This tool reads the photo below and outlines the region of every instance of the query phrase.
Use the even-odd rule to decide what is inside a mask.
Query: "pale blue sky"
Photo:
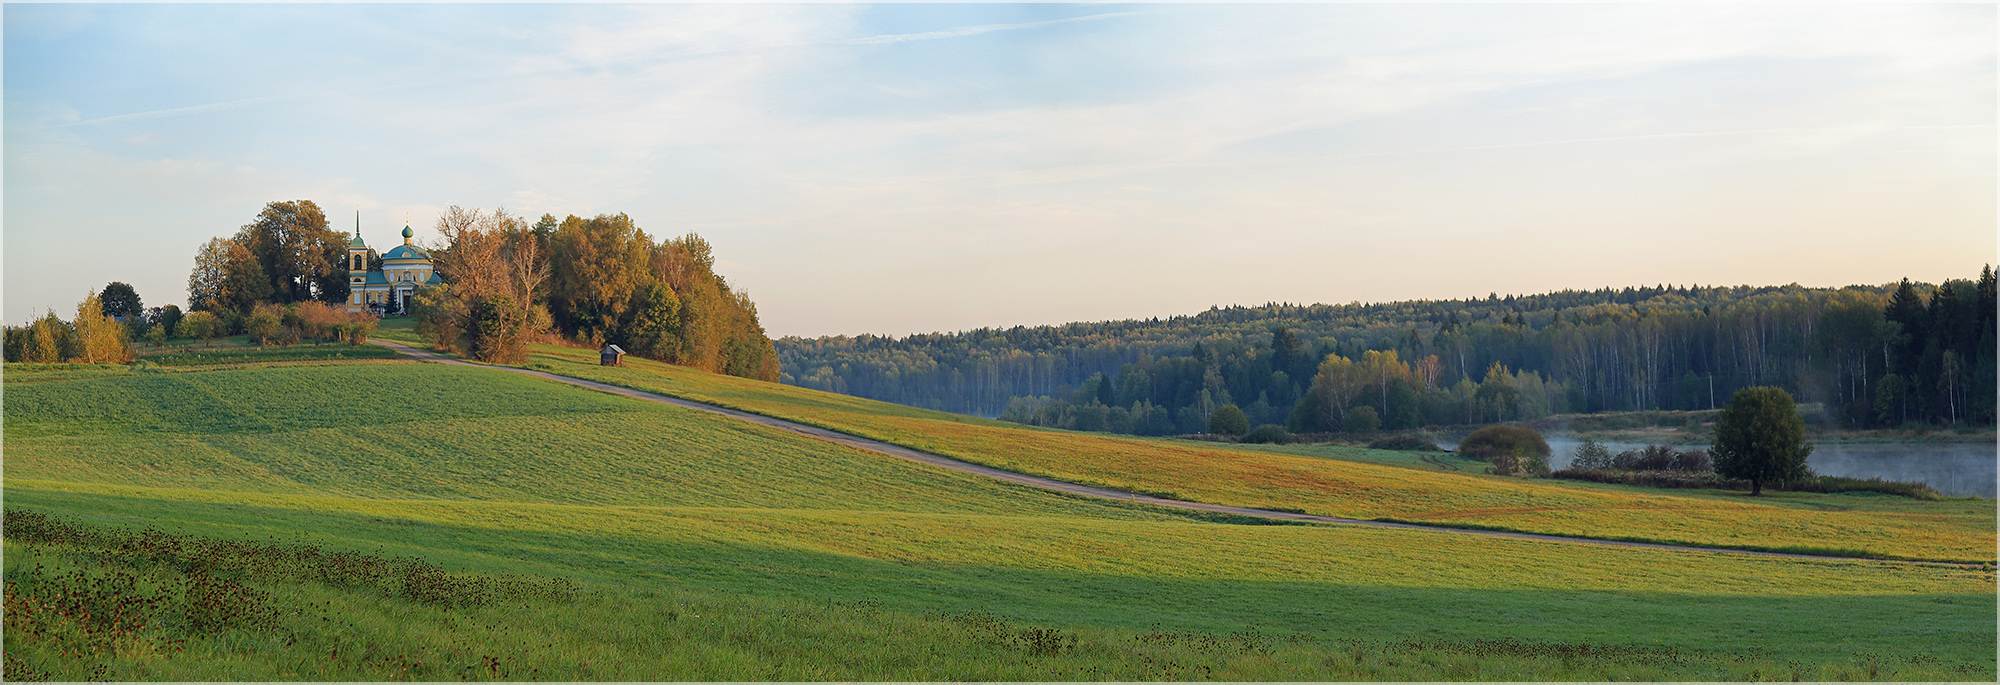
[[[116,279],[134,284],[147,304],[181,303],[197,245],[249,222],[267,200],[313,199],[346,231],[358,206],[369,242],[392,244],[407,214],[422,238],[446,205],[583,215],[624,212],[656,237],[697,231],[716,245],[722,273],[753,296],[772,335],[914,332],[1193,313],[1214,304],[1376,301],[1660,283],[1833,285],[1970,276],[1996,256],[1995,15],[1992,5],[516,5],[8,5],[5,19],[5,322],[17,324],[50,307],[67,317],[85,293]]]

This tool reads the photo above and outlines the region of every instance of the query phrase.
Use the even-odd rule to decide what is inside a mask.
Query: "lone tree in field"
[[[1753,496],[1761,494],[1761,486],[1765,481],[1780,482],[1799,479],[1811,475],[1805,463],[1814,446],[1804,441],[1804,423],[1794,408],[1793,398],[1779,387],[1746,387],[1735,392],[1718,416],[1711,451],[1716,472],[1724,477],[1751,481]]]

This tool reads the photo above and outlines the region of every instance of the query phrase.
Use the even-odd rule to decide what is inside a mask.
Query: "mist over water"
[[[1945,496],[1977,496],[1991,498],[1996,497],[1996,462],[2000,462],[2000,446],[1992,443],[1819,443],[1807,461],[1814,474],[1866,479],[1878,477],[1887,480],[1925,483]],[[1572,435],[1550,435],[1545,438],[1551,449],[1550,468],[1559,469],[1569,466],[1580,440]],[[1602,442],[1612,454],[1644,448],[1646,443]],[[1707,444],[1674,444],[1676,450],[1708,449]]]

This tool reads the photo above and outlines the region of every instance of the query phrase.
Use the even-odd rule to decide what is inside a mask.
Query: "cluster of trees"
[[[377,320],[370,315],[347,312],[344,307],[318,302],[304,302],[284,305],[266,303],[258,305],[244,321],[244,331],[264,345],[273,344],[288,345],[307,340],[348,343],[358,345],[366,342],[376,329]],[[208,312],[196,312],[183,320],[184,337],[208,339],[223,334],[219,319],[212,318]]]
[[[1948,280],[1926,294],[1905,279],[1888,298],[1855,297],[1829,306],[1815,341],[1825,353],[1822,364],[1833,372],[1823,390],[1846,424],[1860,426],[1894,426],[1911,422],[1990,423],[1995,421],[1996,317],[1995,275],[1990,268],[1983,270],[1978,281]]]
[[[142,300],[133,287],[123,282],[110,282],[98,295],[102,313],[125,325],[127,341],[144,341],[162,346],[169,337],[197,337],[177,333],[177,329],[185,316],[177,305],[172,304],[151,308],[144,307]]]
[[[1662,286],[1441,301],[1216,308],[1193,316],[919,335],[899,339],[873,336],[780,339],[776,345],[786,383],[925,407],[1065,427],[1129,425],[1129,432],[1200,432],[1213,408],[1235,403],[1256,423],[1284,423],[1294,431],[1355,430],[1532,419],[1546,414],[1655,409],[1711,409],[1742,387],[1774,386],[1827,407],[1826,419],[1851,427],[1994,422],[1994,275],[1989,267],[1975,280],[1839,288]]]
[[[1607,448],[1593,440],[1585,440],[1577,449],[1570,467],[1550,474],[1559,478],[1662,487],[1734,487],[1747,483],[1753,495],[1760,495],[1765,484],[1818,492],[1868,491],[1930,499],[1939,498],[1938,494],[1923,484],[1813,476],[1807,461],[1815,446],[1805,440],[1805,424],[1791,395],[1779,387],[1760,386],[1737,389],[1717,417],[1716,428],[1708,450],[1677,451],[1667,446],[1653,445],[1612,456]]]
[[[79,303],[76,317],[67,323],[50,312],[22,327],[4,327],[6,361],[49,363],[61,362],[122,363],[134,360],[132,345],[139,341],[164,348],[170,338],[209,340],[232,333],[231,323],[213,311],[196,311],[183,314],[177,305],[147,308],[131,285],[116,281]],[[255,304],[247,316],[238,317],[235,326],[258,338],[262,344],[290,344],[311,339],[359,344],[366,341],[376,328],[374,317],[348,313],[342,307],[311,301],[281,305],[268,303]]]
[[[999,419],[1060,428],[1158,435],[1210,432],[1212,414],[1225,407],[1242,414],[1249,425],[1280,425],[1294,433],[1398,431],[1423,426],[1526,420],[1568,411],[1572,387],[1543,381],[1536,371],[1514,372],[1495,361],[1479,382],[1463,378],[1449,386],[1443,385],[1443,362],[1435,355],[1407,363],[1396,350],[1364,350],[1355,360],[1333,351],[1333,344],[1308,353],[1295,334],[1281,328],[1247,346],[1230,340],[1196,347],[1187,357],[1147,358],[1122,366],[1115,375],[1096,374],[1066,396],[1013,397]]]
[[[132,358],[126,327],[105,313],[104,303],[98,293],[92,293],[78,304],[75,317],[68,322],[62,321],[52,311],[24,326],[8,326],[4,328],[4,353],[6,361],[46,363],[70,362],[93,363],[126,363]]]
[[[1576,448],[1569,469],[1588,469],[1634,471],[1671,471],[1687,473],[1708,473],[1714,470],[1707,450],[1694,450],[1680,451],[1666,445],[1649,445],[1640,449],[1624,451],[1614,455],[1602,444],[1593,439],[1586,439]]]
[[[450,207],[438,221],[437,229],[446,243],[431,254],[444,285],[421,291],[413,311],[424,334],[436,344],[491,361],[514,362],[524,357],[526,341],[547,332],[593,347],[614,343],[632,354],[721,373],[765,380],[778,380],[778,360],[747,293],[733,289],[713,269],[712,247],[696,234],[656,241],[623,214],[558,220],[546,213],[533,225],[502,210],[490,212]]]
[[[453,206],[436,223],[444,244],[429,251],[443,286],[420,289],[412,306],[423,333],[439,346],[489,361],[512,363],[525,358],[527,343],[543,337],[562,337],[590,346],[616,343],[632,354],[722,373],[777,381],[778,359],[749,298],[713,272],[711,245],[695,234],[656,242],[623,214],[558,220],[546,214],[535,224],[501,210],[490,212]],[[188,289],[189,311],[211,315],[221,328],[217,335],[248,333],[285,340],[287,330],[308,338],[311,324],[271,326],[255,319],[264,305],[291,306],[311,302],[344,305],[349,296],[345,247],[353,236],[331,230],[323,212],[310,200],[267,203],[255,220],[230,237],[212,239],[198,250]],[[334,334],[352,341],[354,330]],[[380,269],[379,255],[368,268]]]
[[[1283,423],[1305,384],[1315,371],[1315,358],[1288,329],[1273,331],[1269,340],[1252,341],[1224,340],[1194,344],[1189,355],[1156,359],[1146,353],[1108,373],[1095,373],[1061,396],[1012,397],[999,416],[1004,420],[1063,428],[1157,435],[1207,432],[1212,414],[1225,405],[1241,412],[1250,425]]]
[[[350,236],[331,230],[325,214],[310,200],[268,202],[252,223],[244,225],[233,236],[213,238],[199,248],[188,284],[189,312],[209,311],[223,319],[236,330],[258,305],[315,301],[341,304],[349,297],[345,252]]]

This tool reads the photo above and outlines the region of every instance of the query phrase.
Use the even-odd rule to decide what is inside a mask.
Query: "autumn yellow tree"
[[[1515,378],[1504,365],[1495,361],[1488,369],[1485,377],[1478,386],[1475,396],[1482,421],[1489,415],[1496,421],[1515,420],[1519,411],[1519,390]]]
[[[1378,398],[1378,411],[1386,414],[1388,410],[1388,396],[1391,385],[1398,380],[1408,380],[1412,374],[1409,365],[1400,361],[1398,354],[1395,350],[1370,350],[1363,353],[1362,365],[1365,371],[1369,392]]]
[[[213,238],[198,250],[188,286],[189,302],[192,311],[211,311],[247,315],[257,304],[271,300],[272,285],[254,253],[238,239]]]
[[[101,301],[97,294],[91,293],[77,306],[77,315],[71,323],[76,342],[76,360],[87,363],[125,363],[132,357],[125,327],[104,313]]]

